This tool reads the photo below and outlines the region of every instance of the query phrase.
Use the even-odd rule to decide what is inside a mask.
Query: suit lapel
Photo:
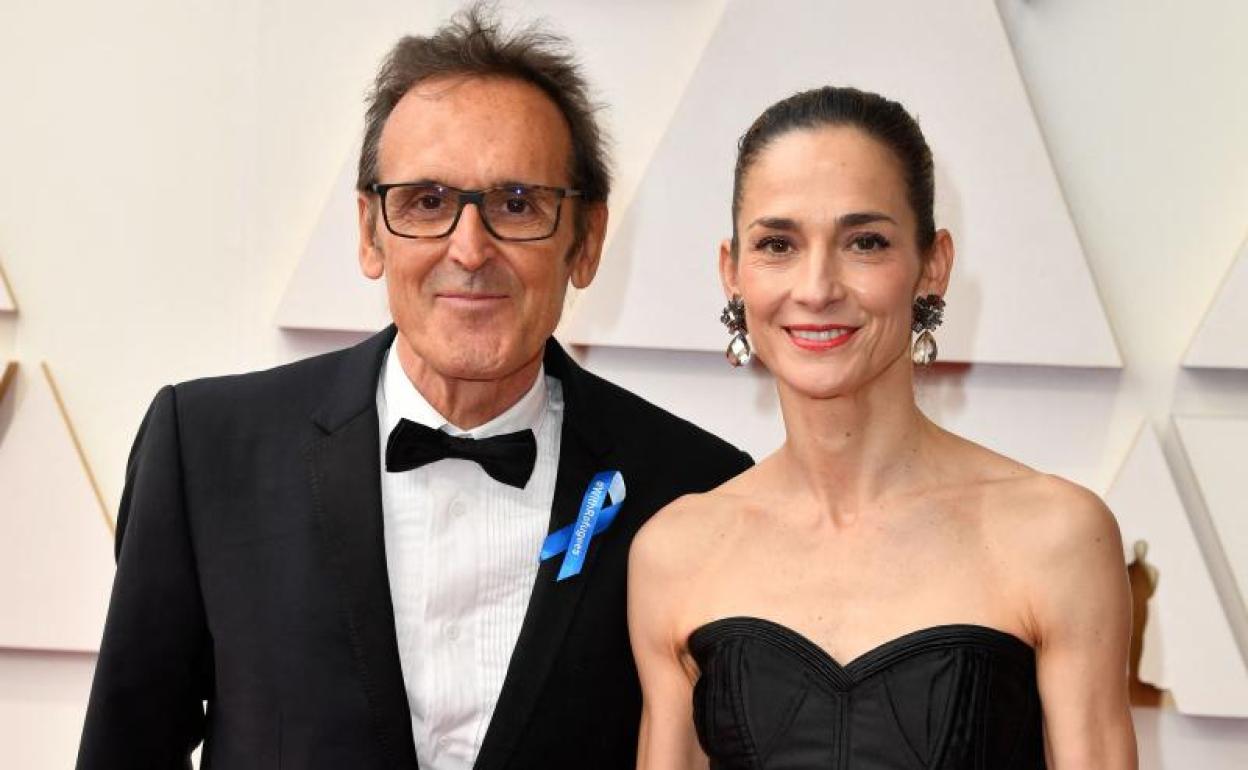
[[[380,481],[379,430],[375,399],[378,370],[395,332],[392,327],[347,351],[340,370],[321,409],[312,418],[324,434],[307,448],[316,519],[322,538],[322,552],[337,588],[343,622],[369,705],[371,720],[388,767],[417,768],[407,701],[397,647],[384,544]]]
[[[592,540],[581,573],[563,581],[556,580],[562,560],[558,555],[540,564],[530,601],[495,710],[474,767],[478,770],[494,770],[504,767],[533,713],[543,685],[556,662],[588,581],[592,579],[599,549]],[[546,347],[545,372],[561,380],[564,396],[564,412],[559,462],[548,533],[575,522],[582,498],[595,472],[614,468],[614,443],[586,393],[587,376],[552,339]]]

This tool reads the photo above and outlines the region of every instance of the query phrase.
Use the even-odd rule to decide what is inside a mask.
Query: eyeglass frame
[[[579,189],[545,185],[519,183],[480,189],[463,189],[440,183],[423,182],[373,183],[366,188],[379,197],[384,221],[388,231],[397,237],[412,239],[442,239],[453,233],[459,222],[465,206],[471,203],[476,205],[482,225],[493,238],[506,242],[531,242],[549,239],[554,236],[561,221],[562,204],[565,199],[583,197],[585,192]],[[550,233],[540,236],[519,238],[502,236],[496,232],[485,215],[481,213],[486,193],[519,187],[530,190],[546,190],[558,193],[555,218]],[[387,194],[390,189],[416,186],[436,186],[456,194],[457,210],[448,228],[439,235],[413,235],[397,232],[390,223],[386,203]]]

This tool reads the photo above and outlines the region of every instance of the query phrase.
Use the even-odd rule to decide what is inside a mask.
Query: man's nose
[[[495,241],[486,228],[481,216],[479,206],[476,202],[465,203],[456,227],[448,237],[448,257],[455,261],[468,271],[475,271],[492,257],[495,247]]]

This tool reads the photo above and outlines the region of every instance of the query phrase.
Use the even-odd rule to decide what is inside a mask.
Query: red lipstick
[[[848,343],[856,332],[858,327],[836,324],[798,324],[783,327],[788,335],[789,339],[798,347],[804,350],[817,351],[824,351],[837,348]]]

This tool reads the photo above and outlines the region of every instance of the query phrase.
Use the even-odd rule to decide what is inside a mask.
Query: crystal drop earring
[[[747,337],[744,301],[735,294],[728,302],[721,314],[720,320],[733,336],[728,345],[725,354],[728,361],[732,366],[737,367],[748,364],[752,358],[753,353]]]

